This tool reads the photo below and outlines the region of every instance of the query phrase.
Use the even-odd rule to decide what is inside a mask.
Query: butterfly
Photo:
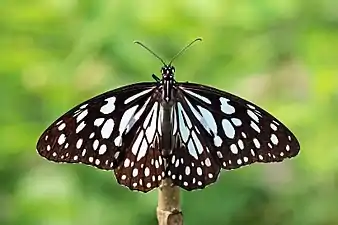
[[[96,96],[76,106],[63,115],[48,127],[40,137],[37,144],[37,151],[43,157],[54,162],[81,163],[93,166],[105,170],[114,170],[118,183],[127,187],[132,190],[147,192],[159,186],[163,179],[170,178],[173,184],[187,190],[201,189],[217,180],[221,169],[230,170],[257,162],[265,163],[279,162],[297,155],[300,149],[299,143],[290,130],[277,119],[258,106],[233,94],[200,84],[184,82],[177,82],[174,77],[175,71],[172,61],[192,44],[202,39],[196,39],[184,48],[167,64],[153,52],[140,42],[136,42],[158,58],[164,64],[161,70],[162,78],[153,75],[155,82],[148,82],[138,83],[118,88]]]

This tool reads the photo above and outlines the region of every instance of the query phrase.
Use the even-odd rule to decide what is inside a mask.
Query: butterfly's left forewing
[[[156,83],[139,83],[110,91],[93,98],[75,107],[55,121],[41,136],[37,144],[37,150],[40,155],[50,160],[57,162],[82,163],[94,166],[102,169],[111,170],[117,168],[122,162],[131,143],[135,140],[133,135],[139,128],[140,120],[144,119],[151,110],[152,105],[155,103],[160,95]]]

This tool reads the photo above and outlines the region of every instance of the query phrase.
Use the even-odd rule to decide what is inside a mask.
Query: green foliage
[[[72,106],[106,90],[134,82],[150,80],[152,72],[159,74],[160,64],[158,60],[132,42],[136,39],[141,41],[168,60],[187,43],[198,36],[205,40],[191,48],[175,62],[177,80],[204,83],[232,92],[257,103],[283,121],[300,138],[301,152],[297,158],[273,165],[256,165],[222,173],[218,182],[202,191],[182,192],[183,211],[186,224],[262,224],[294,225],[337,224],[338,174],[338,148],[335,141],[338,136],[337,122],[338,106],[338,31],[337,2],[328,0],[318,1],[285,0],[229,1],[160,1],[46,0],[1,0],[0,5],[0,144],[0,225],[42,224],[61,225],[76,224],[156,224],[157,191],[146,194],[131,192],[117,184],[111,172],[105,172],[81,165],[56,165],[40,158],[34,150],[37,139],[46,126]]]

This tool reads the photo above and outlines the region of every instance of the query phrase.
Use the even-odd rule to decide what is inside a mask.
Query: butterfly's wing
[[[233,169],[256,162],[261,162],[265,163],[282,161],[283,159],[293,157],[298,154],[300,147],[298,141],[288,128],[270,114],[256,105],[241,98],[214,88],[202,85],[190,83],[176,83],[176,99],[177,103],[174,106],[172,117],[173,125],[173,134],[175,138],[175,146],[166,172],[172,179],[175,184],[187,190],[202,188],[211,183],[215,182],[221,168],[228,169]]]
[[[115,169],[115,174],[119,183],[133,190],[138,190],[144,192],[149,191],[159,186],[162,180],[165,176],[164,169],[165,165],[165,161],[161,154],[162,138],[162,133],[161,126],[163,115],[163,109],[161,105],[161,101],[162,97],[160,92],[157,92],[153,102],[148,104],[150,107],[142,118],[140,118],[136,129],[132,132],[132,136],[126,141],[127,149],[125,152],[125,161]]]
[[[37,144],[37,150],[40,155],[50,160],[57,162],[78,163],[82,163],[94,166],[101,169],[110,170],[117,168],[129,153],[128,152],[129,145],[134,142],[134,135],[137,131],[139,125],[150,111],[153,105],[161,95],[158,91],[157,83],[140,83],[116,89],[102,94],[80,104],[69,111],[53,123],[40,137]]]

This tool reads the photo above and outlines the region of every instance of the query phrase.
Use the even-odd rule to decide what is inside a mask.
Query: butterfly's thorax
[[[161,104],[163,108],[162,128],[163,134],[162,139],[163,137],[162,146],[162,154],[165,158],[169,157],[170,154],[172,149],[172,126],[171,119],[173,104],[174,104],[173,100],[174,98],[173,93],[174,75],[174,71],[175,71],[174,67],[169,65],[170,66],[165,66],[161,69],[162,77],[162,100]]]

